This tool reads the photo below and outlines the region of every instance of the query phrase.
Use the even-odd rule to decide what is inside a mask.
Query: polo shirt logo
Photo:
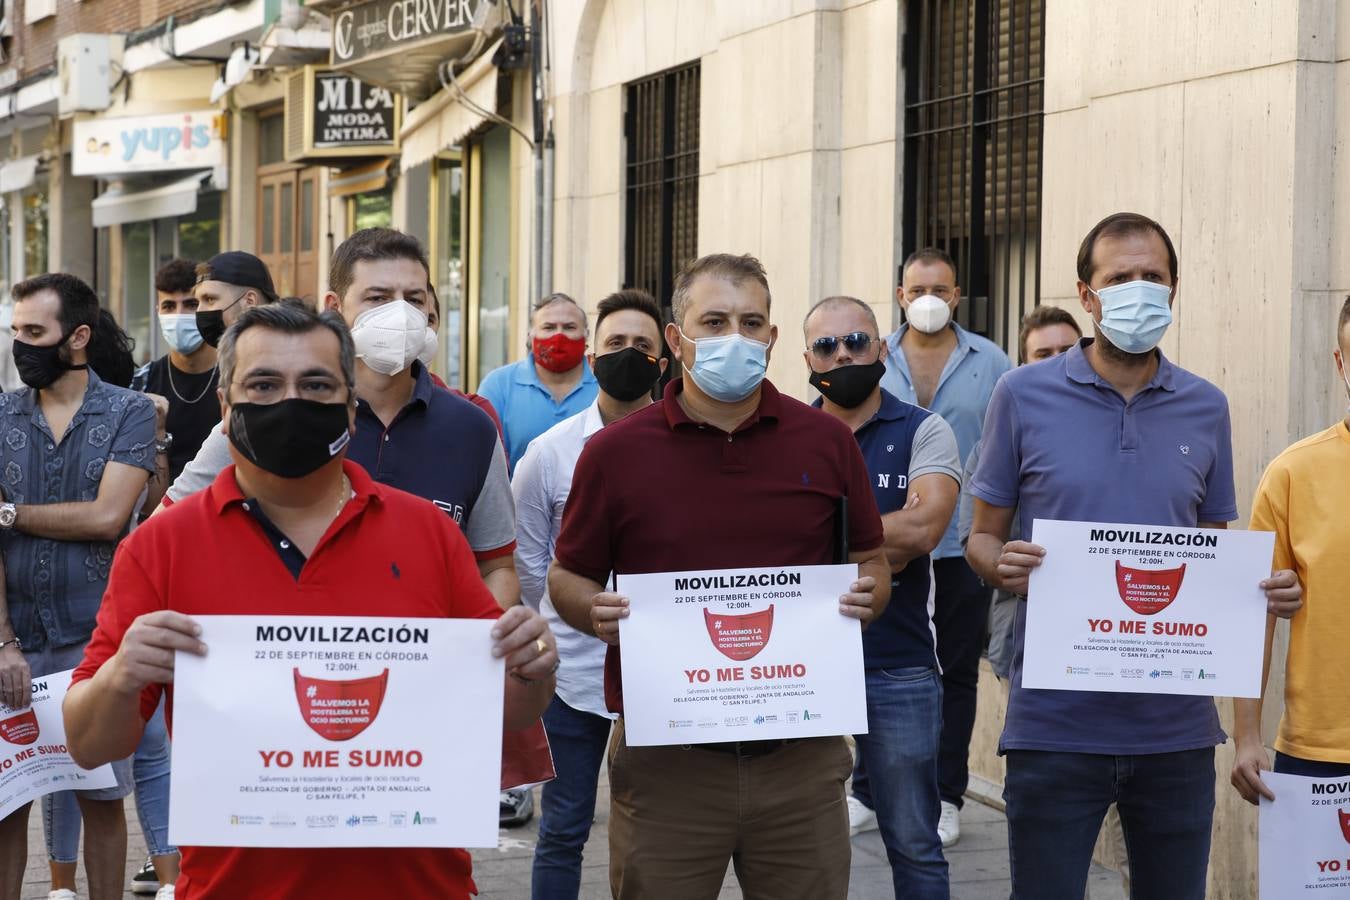
[[[897,489],[903,490],[907,488],[907,475],[894,475],[890,473],[877,473],[877,487],[883,489],[890,489],[893,477],[895,480]]]
[[[451,503],[439,500],[432,500],[433,504],[446,513],[458,524],[462,525],[464,516],[464,506],[460,504]]]
[[[1191,449],[1189,445],[1183,444],[1179,446],[1180,452],[1184,455],[1189,455]]]

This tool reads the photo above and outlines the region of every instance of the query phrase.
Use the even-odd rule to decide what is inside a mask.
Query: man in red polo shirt
[[[865,463],[847,425],[780,393],[763,377],[777,329],[769,323],[770,297],[765,269],[753,257],[716,254],[692,262],[677,278],[672,299],[674,318],[664,335],[685,376],[669,384],[664,399],[593,435],[578,460],[549,578],[550,598],[566,623],[609,642],[605,686],[607,706],[622,713],[618,626],[629,600],[604,589],[611,575],[728,568],[832,564],[840,497],[847,497],[849,561],[859,564],[859,578],[839,600],[840,613],[868,623],[885,608],[890,583],[882,530]],[[610,881],[615,898],[694,900],[716,897],[732,859],[746,896],[819,900],[846,897],[851,854],[844,786],[853,766],[843,737],[675,746],[627,746],[621,718],[610,741]]]
[[[505,727],[519,730],[537,721],[553,695],[557,657],[552,637],[539,614],[520,605],[503,613],[483,583],[465,538],[444,513],[421,499],[378,483],[343,455],[354,427],[354,347],[342,318],[286,303],[250,308],[226,334],[219,347],[222,408],[235,465],[226,468],[208,489],[194,494],[139,528],[119,548],[92,638],[65,705],[68,744],[75,759],[87,767],[131,755],[164,690],[172,697],[174,651],[206,653],[191,615],[359,615],[496,618],[493,654],[506,659]],[[467,852],[447,849],[344,849],[302,850],[184,847],[177,895],[185,900],[375,896],[466,898],[475,891]],[[427,728],[450,727],[428,716]]]

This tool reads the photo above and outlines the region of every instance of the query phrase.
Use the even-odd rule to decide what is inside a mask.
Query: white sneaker
[[[850,837],[863,832],[877,829],[878,825],[875,812],[851,794],[846,797],[849,814]]]
[[[78,896],[74,891],[67,889],[51,890],[48,895],[48,900],[78,900]]]
[[[946,801],[941,801],[941,811],[937,831],[943,847],[948,848],[959,842],[960,834],[959,809],[956,805]]]
[[[175,900],[175,886],[171,883],[160,887],[155,896],[155,900]]]

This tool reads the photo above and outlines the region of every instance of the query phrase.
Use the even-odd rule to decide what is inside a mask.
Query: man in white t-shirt
[[[582,412],[558,424],[534,440],[516,467],[512,485],[517,507],[516,569],[520,580],[522,602],[542,612],[557,639],[560,661],[556,693],[544,717],[557,777],[543,787],[540,828],[533,866],[533,897],[578,897],[583,851],[594,816],[597,782],[614,716],[607,711],[602,690],[606,644],[573,629],[560,619],[547,594],[547,576],[577,460],[588,438],[605,426],[652,402],[652,390],[668,363],[661,356],[661,312],[653,297],[639,290],[623,290],[604,298],[597,307],[596,341],[589,362],[599,384],[598,398]]]

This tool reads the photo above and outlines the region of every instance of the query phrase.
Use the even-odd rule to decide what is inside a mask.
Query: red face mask
[[[1179,568],[1154,570],[1125,567],[1117,560],[1115,564],[1117,586],[1120,597],[1132,610],[1141,615],[1151,615],[1161,611],[1174,601],[1184,578],[1186,565],[1182,564]]]
[[[727,614],[715,614],[704,608],[706,627],[715,648],[728,658],[738,661],[748,660],[758,654],[768,642],[772,628],[775,605],[771,604],[765,611],[737,615]]]
[[[1347,842],[1350,843],[1350,814],[1343,810],[1338,810],[1338,814],[1341,831]]]
[[[579,365],[583,357],[585,346],[585,338],[570,338],[565,333],[559,332],[547,338],[535,337],[532,342],[532,351],[535,362],[550,372],[560,373],[569,371]]]
[[[22,745],[31,744],[36,741],[39,735],[39,725],[32,708],[0,721],[0,737],[11,744]]]
[[[317,734],[330,741],[343,741],[357,736],[373,722],[378,714],[385,693],[389,672],[387,668],[377,676],[342,681],[305,677],[295,668],[293,672],[297,699],[303,719]]]

